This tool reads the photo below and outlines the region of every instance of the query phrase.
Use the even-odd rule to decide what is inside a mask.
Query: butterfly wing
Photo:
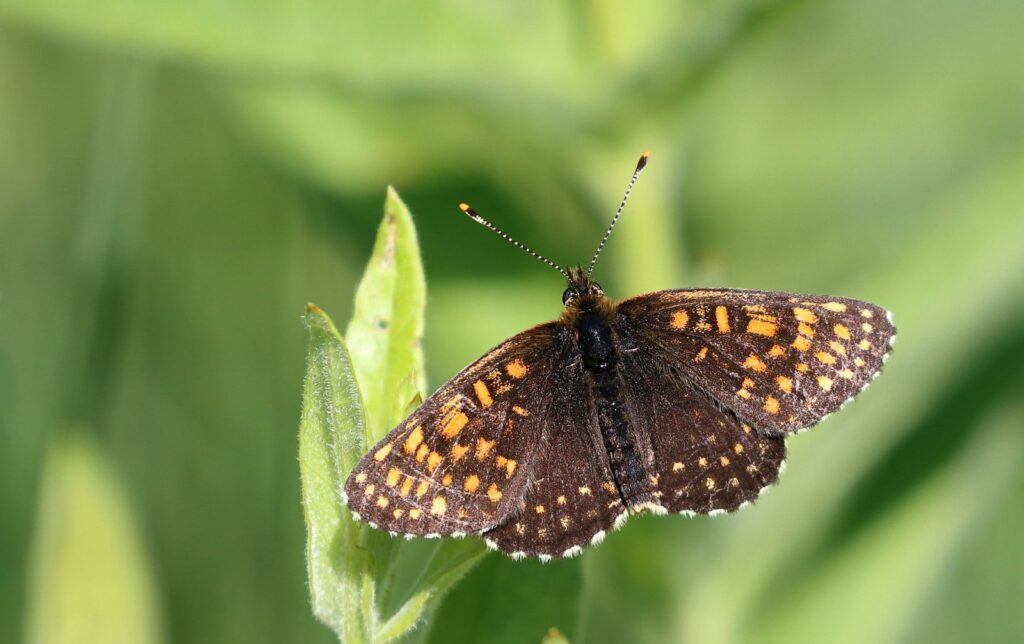
[[[603,444],[580,358],[567,352],[555,378],[558,403],[550,408],[542,441],[537,447],[538,455],[527,490],[513,515],[497,527],[485,533],[488,545],[516,558],[527,556],[544,560],[577,555],[586,546],[600,541],[625,509],[613,480],[607,452]]]
[[[559,358],[559,334],[565,332],[561,324],[549,323],[530,329],[507,340],[455,376],[377,444],[358,463],[344,486],[348,505],[363,520],[390,532],[412,535],[449,535],[479,531],[493,527],[516,509],[525,490],[550,405],[553,380]]]
[[[661,507],[670,512],[688,514],[710,514],[733,511],[755,498],[778,478],[785,456],[785,437],[762,434],[718,406],[690,385],[681,371],[665,361],[656,352],[640,347],[633,351],[623,352],[619,368],[622,375],[624,399],[634,431],[649,437],[650,452],[642,455],[650,478],[652,493]]]
[[[643,347],[653,359],[675,370],[701,391],[762,433],[787,434],[813,425],[851,399],[871,381],[888,355],[896,332],[887,311],[874,305],[851,299],[756,291],[683,289],[651,293],[627,300],[617,308],[617,324],[624,353]]]

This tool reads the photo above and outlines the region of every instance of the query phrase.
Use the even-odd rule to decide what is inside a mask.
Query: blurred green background
[[[876,302],[894,311],[901,338],[882,378],[842,414],[790,441],[789,467],[780,484],[751,510],[719,520],[641,517],[577,560],[543,566],[490,555],[455,589],[419,637],[436,641],[538,641],[552,625],[576,642],[1009,642],[1024,639],[1024,502],[1024,44],[1024,4],[1016,0],[751,0],[667,2],[349,3],[312,0],[0,0],[0,641],[331,642],[335,637],[311,616],[306,588],[296,440],[306,336],[300,315],[313,300],[343,326],[381,214],[386,184],[394,184],[416,217],[428,284],[426,353],[431,389],[506,336],[559,314],[562,278],[461,216],[455,204],[466,200],[504,229],[563,264],[588,259],[642,150],[653,156],[595,276],[614,297],[670,287],[710,285],[838,294]],[[79,614],[121,615],[84,631]]]

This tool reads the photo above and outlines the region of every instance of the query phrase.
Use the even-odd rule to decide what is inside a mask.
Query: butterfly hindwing
[[[666,365],[675,368],[698,388],[745,422],[765,433],[785,434],[809,427],[840,407],[870,383],[887,357],[896,332],[885,309],[852,299],[754,291],[685,289],[655,292],[629,299],[619,305],[616,319],[625,350],[643,346]]]
[[[703,394],[693,389],[676,370],[662,364],[659,357],[642,348],[624,354],[620,367],[625,385],[624,394],[634,429],[649,436],[651,451],[647,465],[657,504],[669,512],[688,514],[710,514],[733,511],[757,497],[762,490],[776,481],[785,458],[785,437],[761,434],[712,402]]]
[[[539,325],[504,342],[458,374],[430,397],[413,414],[381,440],[357,463],[344,488],[349,506],[361,519],[389,532],[413,535],[449,535],[480,531],[492,527],[515,510],[525,488],[541,436],[543,419],[551,400],[551,381],[555,371],[558,324]]]
[[[536,447],[538,455],[526,493],[515,512],[503,524],[484,534],[489,544],[516,558],[523,556],[536,557],[543,560],[579,554],[587,545],[599,542],[625,510],[608,463],[608,455],[602,443],[579,359],[564,362],[555,379],[559,402],[551,407],[546,421],[543,439]]]

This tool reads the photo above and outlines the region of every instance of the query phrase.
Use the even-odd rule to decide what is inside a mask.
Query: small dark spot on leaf
[[[381,257],[381,264],[385,266],[389,266],[394,262],[395,258],[397,230],[396,220],[393,215],[387,214],[385,218],[384,226],[386,227],[386,234],[384,251]]]

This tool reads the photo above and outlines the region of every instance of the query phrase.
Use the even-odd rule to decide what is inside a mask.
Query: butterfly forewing
[[[536,447],[541,440],[542,424],[552,399],[550,394],[558,353],[554,346],[560,325],[553,323],[537,326],[506,341],[455,376],[364,456],[350,475],[345,488],[349,507],[364,520],[391,532],[414,535],[447,535],[480,531],[492,527],[516,509],[538,454]]]
[[[544,439],[535,448],[538,454],[529,486],[515,513],[502,524],[485,534],[488,544],[516,557],[527,556],[544,559],[575,555],[588,545],[600,541],[625,509],[608,464],[608,455],[601,442],[596,417],[592,409],[581,363],[570,359],[559,367],[555,380],[559,402],[552,406],[545,422]]]
[[[785,456],[784,438],[760,433],[689,386],[680,373],[643,348],[623,354],[621,368],[632,423],[638,431],[649,436],[652,451],[649,464],[652,486],[658,505],[670,512],[689,514],[708,514],[734,510],[757,497],[764,488],[776,481]]]
[[[659,291],[630,299],[619,305],[617,314],[620,336],[652,353],[652,359],[677,369],[687,380],[749,425],[768,433],[788,433],[813,425],[859,392],[878,372],[889,351],[895,332],[887,312],[879,307],[852,299],[740,290],[687,290]]]

